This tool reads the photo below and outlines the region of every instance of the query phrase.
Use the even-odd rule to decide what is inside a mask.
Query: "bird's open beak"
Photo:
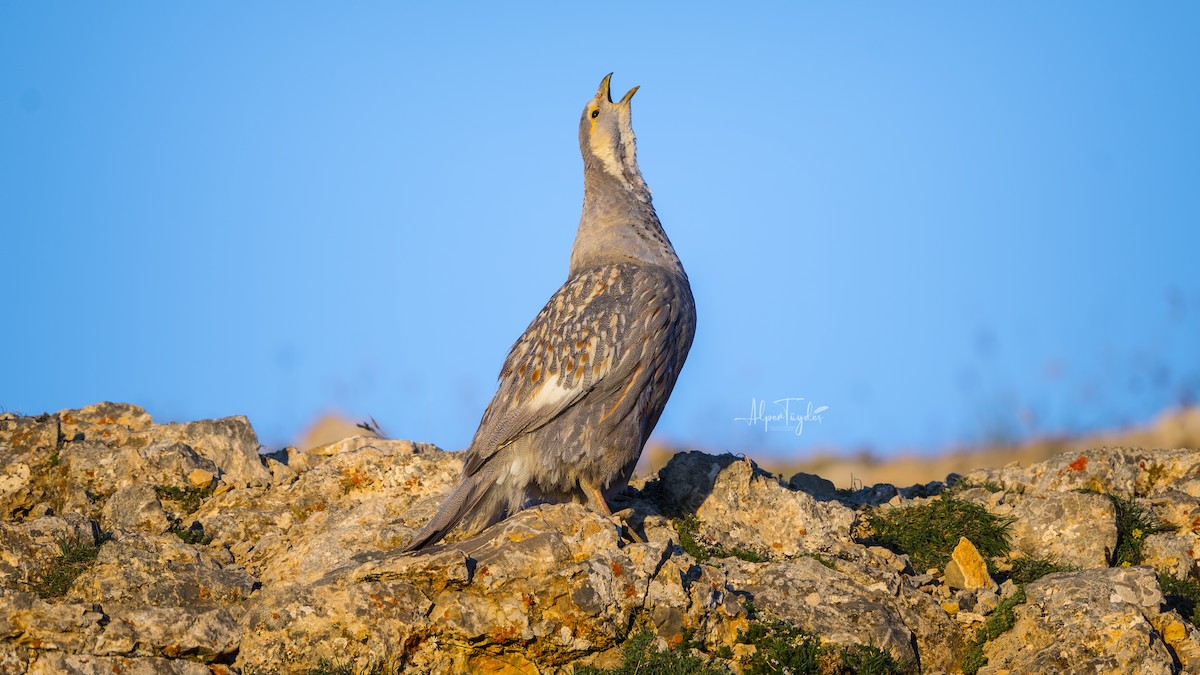
[[[596,98],[605,100],[609,103],[612,103],[610,91],[610,81],[613,74],[612,72],[605,76],[601,82],[596,95]]]
[[[641,86],[635,86],[624,95],[618,104],[619,105],[627,105],[634,95],[638,90]]]

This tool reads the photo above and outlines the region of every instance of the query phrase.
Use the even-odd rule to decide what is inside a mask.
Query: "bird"
[[[639,87],[633,87],[617,103],[612,102],[609,73],[583,109],[578,132],[584,171],[584,198],[566,279],[511,347],[500,371],[497,388],[466,451],[461,480],[436,513],[403,550],[416,552],[434,545],[458,525],[470,536],[535,502],[581,502],[594,512],[612,518],[608,500],[626,485],[677,381],[696,333],[696,309],[689,279],[654,209],[650,191],[638,167],[630,103]]]

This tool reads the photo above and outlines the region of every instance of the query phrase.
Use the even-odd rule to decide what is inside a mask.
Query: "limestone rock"
[[[1101,448],[1063,454],[1026,468],[1010,467],[974,471],[965,476],[966,480],[995,482],[1010,489],[1063,492],[1084,489],[1127,497],[1142,496],[1156,489],[1177,483],[1182,485],[1195,483],[1200,488],[1200,448],[1170,450],[1123,448]],[[1200,489],[1193,495],[1200,498]]]
[[[161,534],[169,529],[170,523],[156,492],[152,486],[144,484],[135,484],[117,490],[105,503],[101,511],[100,522],[109,530],[123,529],[132,530],[142,530]]]
[[[728,455],[717,457],[696,452],[678,454],[658,474],[663,499],[681,511],[694,513],[702,523],[701,533],[721,546],[746,548],[770,555],[790,556],[827,550],[836,542],[850,542],[854,512],[837,502],[820,502],[807,493],[792,490],[748,460]]]
[[[255,434],[244,418],[158,425],[136,405],[108,403],[36,417],[0,415],[0,673],[303,673],[325,658],[360,669],[383,664],[408,672],[569,672],[577,665],[616,666],[632,632],[646,626],[664,649],[688,636],[734,672],[755,647],[737,641],[756,622],[777,620],[817,635],[825,643],[875,646],[925,672],[955,672],[979,622],[1019,589],[1010,579],[997,589],[971,543],[961,542],[945,575],[911,568],[908,555],[856,539],[855,523],[885,502],[897,507],[939,498],[942,482],[900,489],[884,484],[838,493],[817,476],[798,475],[786,484],[743,458],[686,452],[615,499],[617,506],[633,510],[626,527],[576,504],[536,505],[470,538],[453,533],[444,544],[420,554],[395,553],[432,515],[460,477],[462,455],[407,441],[354,436],[304,452],[292,448],[260,456]],[[1115,517],[1108,497],[1074,492],[1080,486],[1134,498],[1172,529],[1145,537],[1141,559],[1180,579],[1193,578],[1200,520],[1200,451],[1103,449],[1074,452],[1034,466],[973,473],[1008,490],[963,489],[955,494],[1010,520],[1015,544],[1086,569],[1030,582],[1014,628],[986,645],[987,672],[1170,672],[1174,665],[1200,673],[1200,634],[1187,617],[1165,609],[1153,568],[1105,568],[1105,548],[1115,546]],[[98,545],[95,558],[77,562],[54,592],[30,582],[62,566],[64,542]]]
[[[967,589],[991,589],[996,586],[988,572],[986,563],[974,545],[965,537],[960,537],[960,541],[953,551],[945,572],[946,584],[952,588]]]
[[[1059,563],[1085,569],[1106,567],[1117,542],[1116,514],[1111,500],[1104,495],[1074,492],[1039,491],[1021,495],[1011,508],[995,508],[994,512],[1011,516],[1014,520],[1010,532],[1013,547],[1016,551],[1054,557]]]
[[[986,645],[984,650],[989,662],[980,674],[996,674],[1006,672],[1071,673],[1118,672],[1123,673],[1168,674],[1173,672],[1172,657],[1151,622],[1160,613],[1163,597],[1151,568],[1131,567],[1052,574],[1025,586],[1027,601],[1014,609],[1016,623],[1013,628]]]

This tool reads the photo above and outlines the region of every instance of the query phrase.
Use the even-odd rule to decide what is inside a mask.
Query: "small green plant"
[[[189,527],[184,527],[181,522],[174,522],[171,527],[171,531],[181,540],[185,543],[193,545],[203,543],[205,537],[205,533],[203,527],[199,522],[195,522]]]
[[[743,660],[743,674],[750,675],[785,672],[796,673],[818,673],[821,646],[819,638],[796,627],[780,621],[753,622],[738,638],[738,643],[752,645],[756,648],[753,654]]]
[[[1012,560],[1012,568],[1008,573],[1008,578],[1018,585],[1022,585],[1037,580],[1046,575],[1059,572],[1074,571],[1078,570],[1077,566],[1060,563],[1056,557],[1048,554],[1024,554]]]
[[[631,636],[622,647],[624,662],[620,667],[609,669],[599,669],[589,666],[580,666],[575,668],[576,675],[647,675],[651,674],[674,675],[727,675],[729,671],[722,667],[710,663],[700,656],[691,653],[691,643],[685,638],[679,646],[667,649],[658,649],[655,645],[656,640],[654,632],[647,627]]]
[[[52,453],[48,459],[46,463],[46,468],[51,469],[59,466],[61,461],[59,450],[56,448]]]
[[[1023,586],[1012,596],[1002,601],[987,619],[981,627],[977,629],[973,640],[967,647],[962,666],[964,675],[975,675],[981,667],[987,664],[987,659],[983,652],[983,645],[1011,629],[1015,624],[1014,607],[1026,601],[1025,592]]]
[[[1180,580],[1169,574],[1159,573],[1158,582],[1165,598],[1167,607],[1178,612],[1186,620],[1200,628],[1200,583],[1192,579]]]
[[[179,504],[187,515],[199,509],[204,499],[210,497],[213,493],[213,487],[209,486],[201,488],[190,486],[182,488],[171,486],[155,486],[155,491],[159,498],[173,501]]]
[[[1116,511],[1117,523],[1117,542],[1109,565],[1116,567],[1124,567],[1140,564],[1143,558],[1143,549],[1145,538],[1151,534],[1168,531],[1172,529],[1159,521],[1150,510],[1131,500],[1108,493]]]
[[[681,518],[672,519],[672,524],[680,539],[680,544],[688,554],[695,558],[697,562],[703,563],[712,558],[723,558],[734,557],[748,562],[757,563],[765,562],[767,558],[757,552],[739,547],[735,547],[728,549],[718,546],[706,545],[698,541],[697,536],[699,530],[700,522],[696,515],[692,514]]]
[[[90,540],[82,539],[59,540],[60,555],[45,565],[43,569],[30,580],[29,584],[39,597],[46,599],[63,597],[77,578],[94,562],[98,554],[98,545]]]
[[[742,671],[745,675],[773,675],[779,673],[790,673],[796,675],[898,675],[917,672],[913,665],[898,662],[887,652],[872,645],[837,645],[824,643],[816,636],[782,620],[754,621],[738,638],[739,643],[755,646],[755,650],[741,661]]]
[[[940,499],[919,505],[874,512],[866,518],[875,541],[896,552],[909,555],[913,566],[918,571],[944,567],[960,538],[965,537],[975,545],[993,572],[991,558],[1007,554],[1011,548],[1007,532],[1012,520],[993,515],[981,506],[952,496],[944,496]]]

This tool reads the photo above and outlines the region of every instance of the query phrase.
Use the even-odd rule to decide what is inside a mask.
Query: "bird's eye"
[[[591,118],[595,119],[596,118],[597,118],[600,112],[599,109],[596,109],[591,112]]]

